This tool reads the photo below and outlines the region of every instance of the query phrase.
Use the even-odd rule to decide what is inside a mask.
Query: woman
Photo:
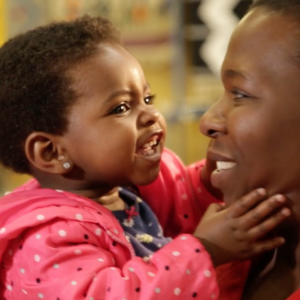
[[[234,266],[227,270],[232,275],[220,280],[221,294],[220,299],[256,299],[289,300],[300,299],[300,256],[299,245],[300,203],[300,162],[299,157],[300,137],[300,0],[254,0],[249,11],[236,28],[232,35],[221,71],[221,76],[224,87],[224,93],[220,100],[209,109],[202,119],[200,126],[202,133],[212,138],[207,155],[208,161],[216,162],[218,168],[210,174],[212,186],[222,191],[226,204],[257,187],[262,186],[271,194],[282,193],[287,196],[293,212],[292,217],[281,224],[275,233],[285,237],[287,243],[274,252],[253,263],[249,274],[247,267],[239,267],[239,276],[232,280],[234,274],[237,270]]]

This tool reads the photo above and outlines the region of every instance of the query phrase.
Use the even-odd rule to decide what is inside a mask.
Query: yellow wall
[[[6,0],[0,0],[0,45],[2,45],[5,41],[7,38],[7,21],[6,16],[7,18],[6,9]]]

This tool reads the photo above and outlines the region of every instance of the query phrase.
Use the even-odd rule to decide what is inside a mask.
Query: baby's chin
[[[132,180],[132,184],[136,186],[143,186],[148,185],[152,183],[158,178],[159,172],[160,169],[158,168],[157,170],[153,170],[146,175],[148,176],[139,176],[139,177]]]

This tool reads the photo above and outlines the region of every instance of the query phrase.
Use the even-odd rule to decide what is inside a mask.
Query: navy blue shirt
[[[147,259],[151,254],[172,240],[172,238],[164,238],[163,231],[159,223],[157,218],[149,206],[137,196],[131,192],[123,188],[119,188],[119,195],[126,204],[127,208],[125,210],[113,211],[112,212],[118,220],[124,231],[127,239],[132,245],[137,256]]]

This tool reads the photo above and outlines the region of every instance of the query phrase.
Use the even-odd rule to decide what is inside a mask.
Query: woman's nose
[[[217,102],[208,109],[201,118],[200,121],[200,126],[199,126],[201,133],[211,138],[216,138],[218,135],[223,134],[227,132],[226,121],[222,107],[221,100]]]
[[[160,116],[160,114],[158,110],[153,106],[149,106],[151,105],[147,106],[144,108],[140,115],[140,124],[143,126],[150,126],[157,122]]]

